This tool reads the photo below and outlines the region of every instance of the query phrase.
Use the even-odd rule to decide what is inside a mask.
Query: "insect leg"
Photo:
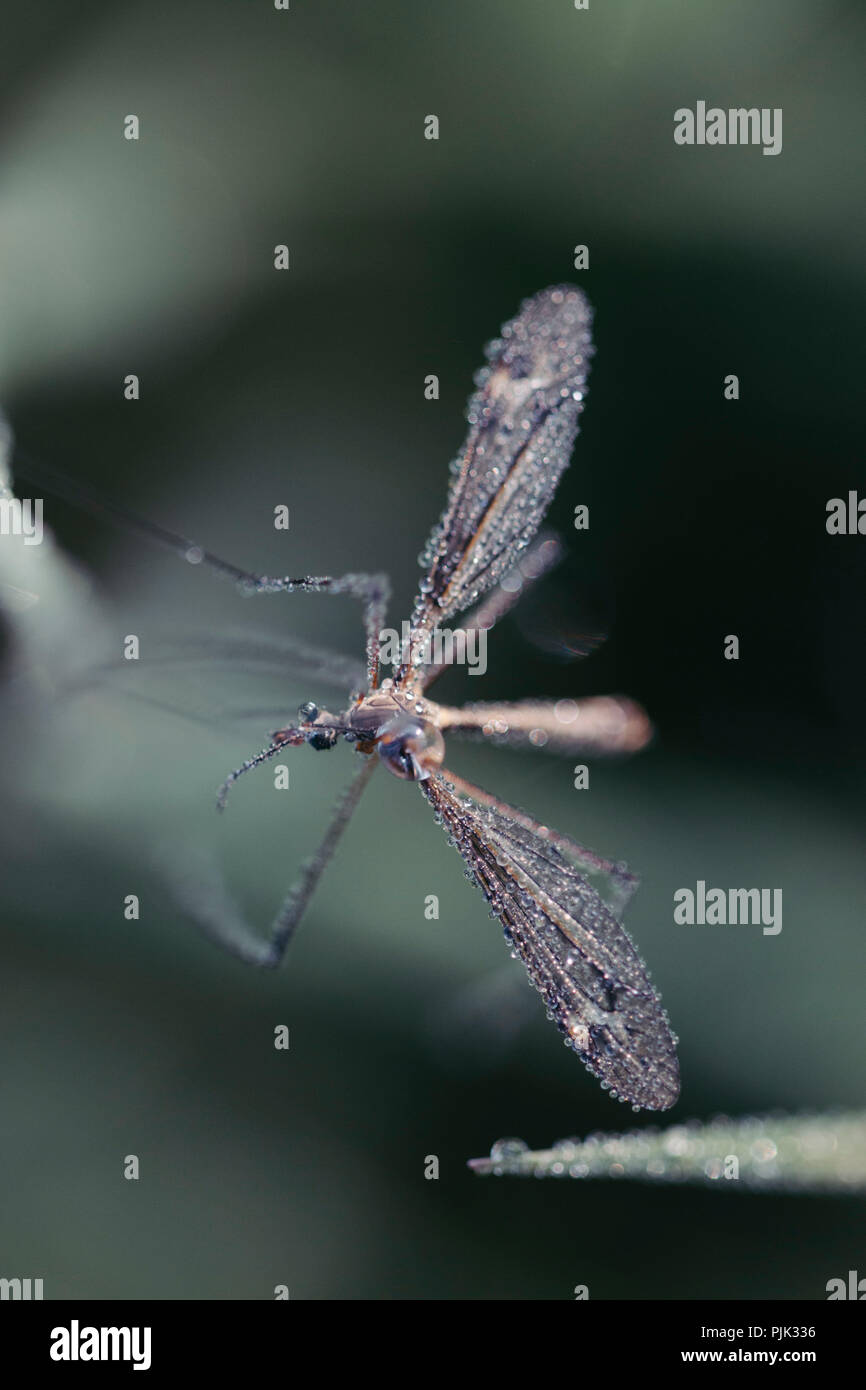
[[[367,758],[340,797],[319,846],[302,867],[271,925],[267,939],[260,936],[246,923],[218,875],[209,874],[206,882],[195,878],[188,872],[172,871],[173,886],[182,908],[208,937],[246,963],[272,968],[280,963],[321,877],[376,765],[375,758]]]
[[[43,485],[56,494],[90,510],[166,549],[192,565],[200,565],[234,583],[244,594],[304,591],[344,594],[361,600],[364,606],[363,617],[366,635],[367,671],[371,687],[378,685],[380,634],[390,593],[390,582],[385,574],[353,573],[334,578],[310,576],[277,578],[252,573],[221,559],[192,540],[147,519],[105,498],[93,489],[78,484],[40,463],[26,459],[19,464],[19,471]]]
[[[618,696],[596,696],[578,700],[475,703],[459,708],[438,706],[438,723],[443,732],[459,736],[479,738],[497,745],[528,746],[559,754],[582,753],[598,756],[629,754],[641,750],[652,737],[652,726],[644,710],[634,701]]]
[[[344,594],[359,599],[363,605],[363,620],[366,637],[367,676],[370,689],[377,688],[379,680],[379,659],[382,630],[390,594],[390,580],[386,574],[351,573],[340,577],[323,577],[309,576],[295,579],[245,575],[239,583],[244,593],[311,592],[325,592],[333,594]]]

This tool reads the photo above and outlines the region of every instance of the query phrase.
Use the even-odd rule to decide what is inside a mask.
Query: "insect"
[[[515,603],[521,586],[542,576],[558,558],[558,542],[538,533],[577,435],[592,348],[591,311],[581,290],[555,285],[530,298],[490,345],[467,410],[468,435],[453,465],[447,505],[420,558],[424,571],[401,656],[383,679],[381,637],[390,591],[387,575],[354,573],[338,577],[273,578],[245,572],[150,522],[133,523],[195,565],[204,563],[249,593],[320,592],[352,596],[361,602],[366,639],[366,677],[342,711],[334,714],[312,702],[300,706],[296,722],[274,732],[267,746],[231,773],[217,793],[220,809],[237,778],[288,748],[306,744],[316,751],[332,750],[340,740],[352,745],[362,762],[336,807],[320,844],[285,899],[266,939],[254,933],[220,902],[187,901],[186,907],[212,937],[245,960],[265,967],[279,964],[329,860],[374,770],[379,764],[400,779],[416,783],[496,917],[568,1044],[612,1095],[638,1108],[667,1109],[679,1094],[678,1062],[667,1015],[620,917],[638,881],[621,865],[607,861],[445,768],[446,739],[461,735],[566,753],[627,753],[641,748],[650,738],[650,722],[638,704],[618,696],[579,701],[474,704],[456,709],[430,700],[429,689],[448,662],[431,658],[431,638],[455,615],[465,614],[463,631],[487,632]],[[345,677],[347,662],[334,654],[307,651],[308,667],[325,681]],[[589,880],[604,879],[606,898]]]

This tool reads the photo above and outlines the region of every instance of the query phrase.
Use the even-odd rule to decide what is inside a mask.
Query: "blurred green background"
[[[570,550],[544,604],[608,626],[611,640],[583,663],[551,660],[512,618],[491,638],[488,676],[447,675],[443,700],[625,692],[645,702],[659,730],[655,747],[629,764],[592,766],[590,792],[575,792],[570,762],[464,745],[448,750],[454,768],[642,874],[627,920],[680,1035],[683,1096],[668,1120],[864,1105],[864,539],[826,536],[825,502],[866,484],[854,419],[863,377],[862,5],[624,0],[576,12],[568,0],[422,5],[190,0],[182,5],[47,1],[5,14],[0,73],[0,394],[21,450],[254,570],[324,573],[387,567],[395,581],[394,623],[409,613],[420,547],[440,509],[480,348],[529,292],[576,277],[595,305],[597,350],[581,437],[551,513]],[[317,597],[241,599],[228,587],[62,504],[45,514],[94,587],[49,575],[45,550],[25,555],[40,603],[5,623],[0,1120],[0,1275],[45,1278],[45,1297],[263,1299],[286,1283],[293,1298],[569,1298],[580,1283],[596,1298],[823,1298],[827,1280],[864,1265],[863,1207],[855,1199],[474,1179],[463,1166],[505,1133],[542,1148],[558,1137],[654,1123],[612,1103],[563,1046],[415,789],[377,776],[280,973],[264,977],[220,954],[181,918],[152,864],[162,842],[215,851],[255,922],[266,923],[352,766],[350,751],[293,754],[287,793],[264,771],[241,783],[223,820],[212,809],[215,786],[304,700],[332,694],[224,659],[221,636],[292,634],[361,654],[356,605]],[[673,891],[701,878],[716,886],[783,888],[784,931],[674,926]],[[784,150],[675,147],[672,112],[696,103],[783,108]],[[213,668],[147,667],[147,654],[188,633],[214,638]],[[142,662],[74,694],[74,681],[131,631],[142,638]],[[132,697],[139,678],[156,697],[204,720],[192,723]],[[248,720],[209,720],[224,705],[275,710]],[[273,532],[275,504],[291,506],[291,532]],[[123,920],[125,894],[141,894],[141,921]],[[590,505],[590,532],[570,529],[576,504]],[[725,634],[741,636],[740,662],[722,660]],[[122,379],[140,374],[141,401],[123,401]],[[290,245],[291,271],[273,271],[275,244]],[[572,271],[575,244],[590,246],[590,270]],[[139,143],[121,138],[127,113],[142,121]],[[290,1052],[273,1051],[275,1025],[291,1028]],[[424,401],[423,378],[438,373],[442,399]],[[739,375],[741,400],[723,400],[723,377]],[[439,142],[422,139],[428,113],[442,122]],[[121,1176],[129,1153],[140,1156],[139,1182]],[[424,920],[428,893],[440,895],[440,920]],[[439,1182],[422,1177],[427,1154],[441,1161]],[[40,635],[26,669],[17,645]]]

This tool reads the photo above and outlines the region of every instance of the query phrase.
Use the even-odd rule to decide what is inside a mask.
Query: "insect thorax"
[[[418,701],[385,691],[377,691],[364,698],[349,712],[348,722],[360,745],[369,744],[369,752],[375,747],[384,765],[395,775],[405,780],[425,780],[442,764],[445,749],[444,740],[433,715],[435,708],[425,701]]]

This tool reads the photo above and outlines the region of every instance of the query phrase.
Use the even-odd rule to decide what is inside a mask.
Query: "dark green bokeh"
[[[321,573],[386,566],[396,581],[395,623],[409,610],[420,546],[440,508],[479,349],[528,292],[573,277],[572,246],[589,244],[592,268],[579,276],[596,309],[597,351],[580,441],[551,513],[571,552],[549,592],[613,634],[588,661],[561,665],[535,652],[512,620],[494,634],[485,680],[449,674],[443,700],[624,691],[645,702],[660,732],[654,748],[629,765],[593,767],[590,794],[574,792],[569,762],[460,746],[454,767],[643,875],[628,920],[679,1032],[684,1094],[670,1119],[863,1105],[864,539],[826,536],[825,502],[865,483],[854,413],[862,387],[862,179],[857,168],[864,16],[857,5],[619,3],[578,13],[567,4],[301,5],[282,15],[263,3],[49,5],[4,19],[0,391],[22,449],[253,569]],[[9,714],[4,787],[0,1274],[44,1277],[47,1297],[268,1298],[284,1282],[294,1298],[566,1298],[583,1282],[594,1297],[823,1298],[826,1281],[863,1261],[862,1205],[852,1200],[473,1179],[463,1165],[505,1133],[542,1148],[559,1136],[652,1122],[612,1103],[562,1046],[534,995],[501,993],[506,1019],[470,1029],[460,1002],[509,965],[500,935],[415,790],[380,776],[374,783],[281,974],[264,978],[218,955],[175,912],[150,863],[160,841],[216,846],[255,921],[266,922],[350,767],[350,753],[294,755],[291,793],[276,794],[267,772],[242,784],[223,822],[212,811],[222,774],[260,746],[275,720],[207,730],[133,702],[107,684],[94,694]],[[291,632],[361,652],[355,607],[318,598],[243,600],[207,577],[57,504],[48,513],[65,546],[98,574],[110,630],[153,644],[175,632]],[[672,111],[698,100],[784,108],[784,152],[675,147]],[[698,880],[784,889],[784,929],[674,927],[673,892]],[[292,716],[299,699],[329,694],[291,683],[249,690],[242,670],[220,670],[194,688],[168,670],[158,693],[203,715],[230,690]],[[288,538],[270,525],[277,502],[293,510]],[[142,922],[124,923],[120,903],[140,892]],[[122,401],[125,373],[141,375],[141,402]],[[120,138],[128,111],[143,122],[137,146]],[[569,526],[577,502],[592,509],[587,535]],[[721,659],[727,632],[741,636],[740,663]],[[287,276],[270,268],[279,242],[292,248]],[[140,1155],[141,1181],[122,1180],[126,1153]],[[422,399],[426,373],[441,376],[441,401]],[[277,1023],[291,1027],[290,1053],[272,1050]],[[421,138],[429,112],[442,120],[438,144]],[[722,400],[727,373],[740,376],[740,402]],[[426,893],[440,895],[440,921],[424,921]],[[440,1156],[440,1181],[423,1181],[426,1154]]]

